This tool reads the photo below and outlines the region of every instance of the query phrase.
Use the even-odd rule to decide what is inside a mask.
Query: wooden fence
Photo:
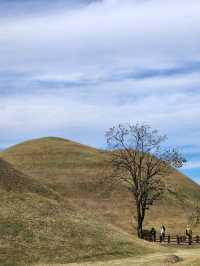
[[[178,235],[180,234],[175,235],[171,234],[165,235],[165,237],[163,238],[160,236],[155,236],[148,234],[150,235],[144,235],[143,238],[144,240],[152,242],[156,242],[170,244],[184,245],[185,244],[191,245],[196,244],[200,244],[200,236],[198,235],[191,237],[184,235]]]

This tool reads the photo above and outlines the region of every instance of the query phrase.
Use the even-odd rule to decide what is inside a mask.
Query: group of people
[[[164,242],[165,238],[165,235],[166,229],[164,225],[162,225],[160,229],[160,242]],[[154,242],[156,242],[156,235],[157,233],[155,228],[153,226],[150,231],[151,236],[151,240]]]
[[[166,229],[166,227],[162,224],[161,228],[160,229],[160,241],[161,243],[165,241]],[[187,225],[185,232],[185,233],[188,238],[188,241],[190,245],[192,241],[192,231],[189,225]],[[156,242],[156,235],[157,233],[155,228],[153,226],[150,231],[151,239],[154,242]]]

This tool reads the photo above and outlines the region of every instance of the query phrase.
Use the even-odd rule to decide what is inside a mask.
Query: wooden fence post
[[[171,238],[169,234],[168,236],[168,243],[172,242],[171,241]]]
[[[177,244],[180,244],[180,239],[179,235],[176,236],[177,242]]]

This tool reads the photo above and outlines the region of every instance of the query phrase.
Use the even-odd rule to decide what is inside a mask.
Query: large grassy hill
[[[131,255],[150,252],[157,248],[146,247],[142,242],[113,226],[108,224],[102,220],[100,222],[94,214],[86,210],[82,210],[72,199],[64,198],[57,192],[43,184],[42,178],[34,179],[16,169],[9,163],[0,158],[0,265],[5,266],[16,266],[30,265],[33,263],[64,263],[102,257],[109,257]]]
[[[110,192],[101,183],[105,161],[108,155],[107,153],[102,151],[67,140],[59,138],[50,137],[25,142],[12,147],[1,153],[2,158],[13,164],[19,170],[37,180],[42,181],[58,193],[65,199],[70,199],[78,210],[88,211],[97,217],[98,220],[105,223],[122,229],[126,232],[130,233],[134,232],[133,226],[135,223],[132,206],[133,202],[131,195],[124,186],[118,186]],[[166,192],[162,200],[157,202],[155,206],[149,211],[146,221],[146,227],[154,226],[158,227],[161,223],[165,223],[168,230],[171,231],[182,232],[185,228],[190,211],[192,211],[192,204],[200,198],[200,186],[193,182],[189,178],[174,170],[173,174],[164,178],[166,185]]]

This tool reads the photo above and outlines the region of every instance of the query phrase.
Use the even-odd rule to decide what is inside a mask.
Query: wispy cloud
[[[199,133],[200,127],[197,122],[200,115],[200,45],[200,18],[199,14],[200,2],[196,0],[171,0],[163,2],[159,0],[135,1],[126,0],[122,1],[56,1],[48,1],[48,5],[41,1],[28,1],[24,6],[24,1],[5,1],[0,8],[0,14],[11,14],[0,19],[0,52],[1,56],[0,69],[0,108],[2,115],[0,123],[2,145],[35,136],[58,134],[97,146],[102,146],[104,142],[103,135],[105,130],[114,123],[132,121],[144,121],[151,124],[169,135],[169,143],[181,147],[191,159],[193,150],[198,157],[198,152],[194,147],[200,147]],[[186,143],[190,145],[190,151],[185,149]],[[192,168],[195,162],[186,167]]]
[[[187,163],[186,164],[183,168],[184,169],[188,169],[186,170],[191,169],[195,169],[200,168],[200,161],[190,161]]]
[[[99,4],[95,4],[71,11],[67,10],[61,10],[54,14],[47,14],[37,17],[33,16],[27,17],[14,18],[1,23],[1,44],[2,52],[1,65],[7,68],[23,68],[36,69],[63,72],[74,71],[78,69],[84,72],[94,70],[109,69],[114,66],[122,68],[133,67],[153,67],[173,65],[179,62],[197,60],[199,57],[199,47],[197,39],[200,31],[198,26],[199,18],[199,5],[197,1],[169,1],[164,5],[162,1],[147,1],[141,4],[137,4],[131,1],[121,1],[113,5],[109,6],[104,3]]]

